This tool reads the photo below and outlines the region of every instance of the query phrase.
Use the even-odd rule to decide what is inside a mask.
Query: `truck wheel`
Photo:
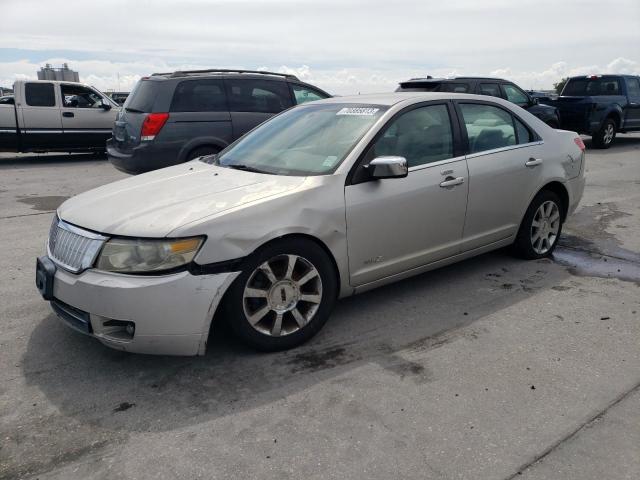
[[[612,119],[608,117],[603,124],[602,128],[596,133],[592,137],[593,144],[596,148],[605,149],[609,148],[613,142],[615,138],[616,134],[616,122]]]

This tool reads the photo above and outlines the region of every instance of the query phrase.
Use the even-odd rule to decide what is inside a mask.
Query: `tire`
[[[549,190],[542,190],[533,199],[526,212],[513,245],[514,252],[520,257],[526,259],[537,259],[546,257],[551,255],[556,247],[562,231],[564,212],[563,204],[558,195]]]
[[[196,148],[189,152],[185,160],[185,161],[189,161],[199,157],[207,155],[211,155],[219,152],[219,148],[212,146],[202,146]]]
[[[261,248],[249,257],[241,273],[231,286],[225,298],[224,316],[234,334],[245,344],[262,351],[274,351],[290,349],[305,342],[315,335],[327,321],[337,299],[337,276],[331,259],[320,246],[311,241],[297,238],[290,238],[278,241]]]
[[[600,130],[593,135],[592,138],[593,145],[597,148],[602,149],[606,149],[610,147],[613,142],[615,138],[617,129],[617,125],[615,121],[611,118],[607,118],[604,122]]]

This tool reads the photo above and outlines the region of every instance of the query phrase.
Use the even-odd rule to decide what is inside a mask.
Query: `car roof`
[[[489,97],[485,95],[479,95],[458,93],[440,92],[394,92],[390,93],[384,93],[334,97],[307,103],[302,105],[315,104],[352,104],[373,105],[390,106],[407,101],[432,101],[437,100],[460,99],[487,101],[487,100],[502,104],[509,105],[511,103],[497,97]]]
[[[401,84],[414,83],[433,83],[452,82],[468,80],[483,80],[503,82],[507,82],[511,83],[511,81],[505,79],[494,77],[484,77],[462,76],[457,77],[447,78],[412,78],[408,80],[400,82]]]

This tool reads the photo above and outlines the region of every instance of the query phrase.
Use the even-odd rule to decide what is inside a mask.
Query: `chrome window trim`
[[[544,140],[537,140],[537,141],[503,147],[490,150],[487,150],[466,155],[466,159],[474,158],[491,154],[504,152],[505,151],[515,150],[532,146],[536,145],[540,145],[544,144]]]
[[[409,173],[431,167],[443,165],[455,162],[466,159],[464,155],[454,157],[433,162],[431,162],[419,165],[413,166],[408,169]]]

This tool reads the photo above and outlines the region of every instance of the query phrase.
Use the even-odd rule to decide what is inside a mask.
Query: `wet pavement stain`
[[[553,254],[553,258],[556,263],[568,267],[571,274],[581,276],[589,276],[605,278],[615,278],[625,281],[633,282],[640,286],[640,263],[592,252],[564,247],[558,247]],[[552,288],[559,290],[559,288],[553,287]]]
[[[33,210],[46,211],[51,211],[55,210],[65,201],[70,197],[64,196],[30,196],[28,197],[19,197],[18,200],[20,202],[31,206]]]

